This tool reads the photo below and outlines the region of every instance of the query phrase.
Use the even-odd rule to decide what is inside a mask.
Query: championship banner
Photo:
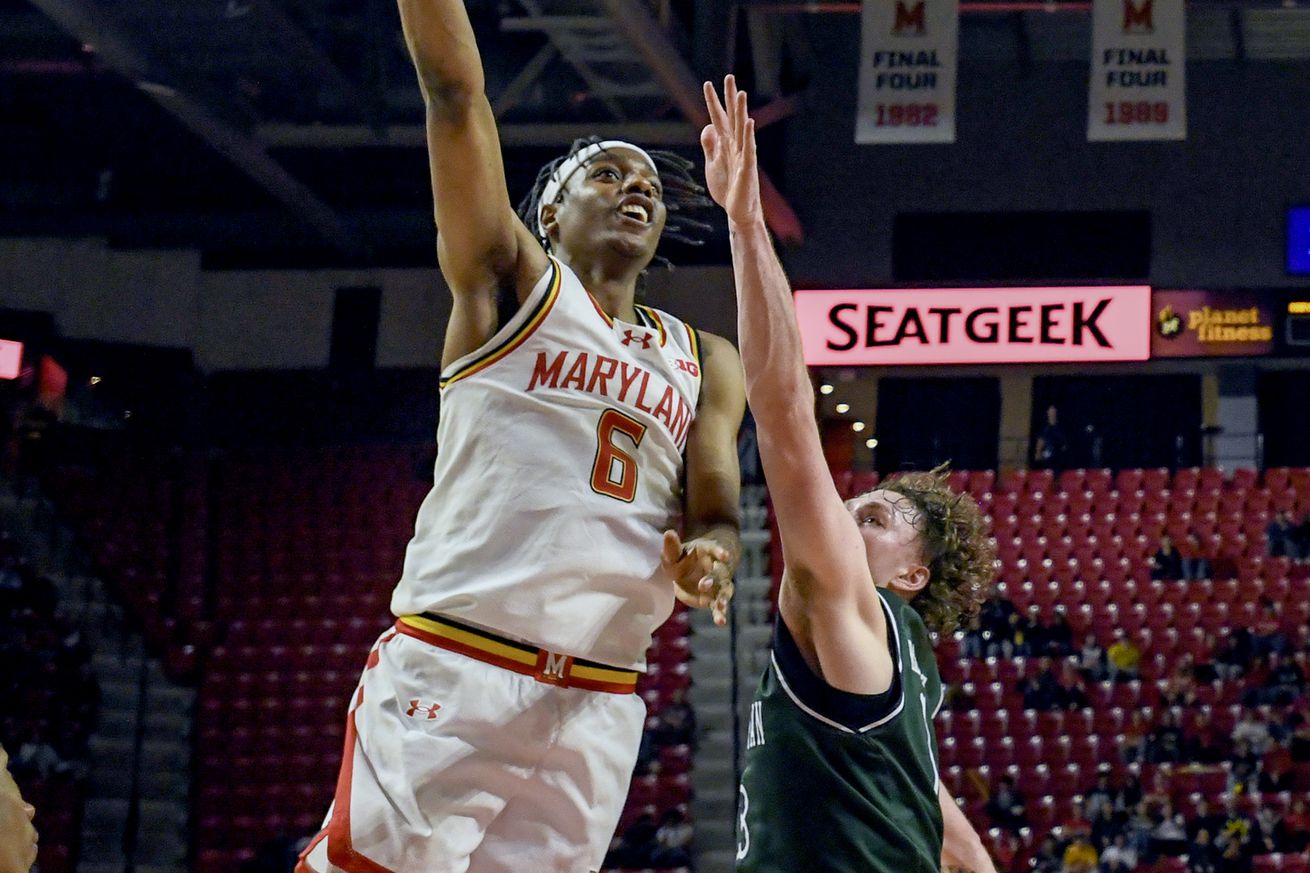
[[[856,143],[951,143],[955,141],[955,118],[958,18],[958,0],[864,0],[856,130]]]
[[[1088,141],[1155,140],[1180,140],[1186,138],[1185,27],[1184,0],[1092,0],[1093,31],[1088,120]]]
[[[1139,361],[1148,359],[1151,343],[1151,292],[1149,286],[1086,286],[1078,287],[819,290],[797,290],[794,300],[807,366],[839,366]]]

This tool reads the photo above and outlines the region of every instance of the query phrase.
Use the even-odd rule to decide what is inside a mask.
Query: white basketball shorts
[[[402,621],[375,642],[349,707],[342,764],[333,801],[322,830],[304,851],[296,873],[586,873],[599,869],[624,805],[646,715],[645,703],[634,693],[611,693],[561,685],[557,677],[525,674],[435,645]]]

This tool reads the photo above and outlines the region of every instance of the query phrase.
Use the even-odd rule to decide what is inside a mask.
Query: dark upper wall
[[[957,144],[857,146],[853,139],[859,29],[853,16],[812,16],[807,23],[819,60],[808,105],[788,122],[784,189],[807,227],[808,243],[785,254],[786,264],[797,285],[869,285],[891,279],[891,227],[897,212],[936,211],[1150,209],[1154,217],[1154,249],[1150,282],[1159,286],[1265,286],[1298,284],[1283,274],[1283,212],[1289,202],[1310,200],[1310,63],[1195,61],[1188,65],[1188,140],[1181,143],[1090,144],[1086,139],[1087,63],[1036,63],[1026,70],[1014,62],[965,62],[959,71]]]

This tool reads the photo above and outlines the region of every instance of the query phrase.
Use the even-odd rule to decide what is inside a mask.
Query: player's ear
[[[895,580],[896,586],[907,593],[917,593],[927,586],[930,574],[928,568],[922,565],[912,565],[904,570]]]
[[[558,202],[546,204],[542,207],[540,226],[543,233],[548,239],[552,239],[556,238],[558,224],[557,215],[560,204]]]

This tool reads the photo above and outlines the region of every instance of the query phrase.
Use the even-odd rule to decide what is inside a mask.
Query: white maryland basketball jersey
[[[435,484],[421,506],[391,607],[395,615],[435,612],[562,653],[624,668],[641,669],[652,632],[666,619],[673,606],[672,584],[659,569],[662,535],[680,512],[683,454],[699,397],[701,373],[698,337],[682,320],[638,305],[638,325],[611,320],[568,267],[552,258],[550,267],[513,318],[484,345],[443,370]]]

